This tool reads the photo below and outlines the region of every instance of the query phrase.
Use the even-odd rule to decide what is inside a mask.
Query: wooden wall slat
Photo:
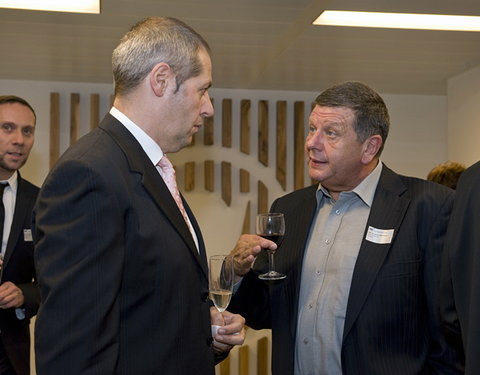
[[[248,201],[246,207],[243,223],[242,228],[242,234],[247,234],[251,233],[251,203],[252,202]]]
[[[257,375],[269,375],[268,372],[268,364],[269,360],[268,353],[268,339],[267,337],[263,337],[257,341]]]
[[[221,172],[222,194],[222,198],[227,205],[227,206],[231,206],[232,192],[232,184],[231,167],[231,163],[223,161],[221,163]]]
[[[204,121],[204,127],[203,125],[204,131],[204,145],[213,145],[214,143],[214,116],[203,119],[205,120]],[[212,106],[214,105],[214,101],[211,97]]]
[[[305,132],[304,109],[304,102],[298,101],[294,103],[294,190],[299,189],[304,187],[305,159],[304,145],[305,139]]]
[[[90,129],[95,129],[93,128],[99,127],[98,126],[100,119],[100,98],[99,94],[91,94],[90,97]]]
[[[251,104],[250,100],[241,100],[240,117],[240,151],[248,155],[250,154],[250,112]]]
[[[248,171],[242,168],[241,167],[239,171],[240,177],[240,192],[242,193],[246,193],[250,192],[250,175]]]
[[[276,105],[276,176],[277,180],[280,184],[284,191],[286,190],[286,167],[287,157],[286,140],[287,118],[287,101],[278,101]]]
[[[228,148],[232,148],[232,99],[223,99],[222,104],[222,146]]]
[[[258,104],[258,158],[259,162],[266,166],[268,166],[268,113],[268,101],[264,100],[260,100]]]
[[[80,94],[76,93],[71,93],[70,98],[70,145],[76,142],[78,138],[79,129],[80,123]]]
[[[219,365],[220,373],[220,375],[230,375],[230,357],[227,357],[226,359],[222,361]]]
[[[58,159],[60,154],[60,95],[56,92],[51,92],[50,95],[50,137],[49,142],[50,146],[49,155],[49,163],[51,169],[55,163]]]
[[[185,176],[184,174],[185,186],[185,191],[188,192],[194,190],[195,186],[195,162],[191,161],[192,162],[186,162],[184,168]]]
[[[258,184],[258,196],[257,213],[264,213],[268,212],[269,208],[268,203],[268,189],[265,184],[261,181],[259,179]]]
[[[248,345],[244,345],[240,347],[238,352],[239,354],[239,366],[238,370],[239,375],[249,375],[249,347]]]
[[[212,160],[205,160],[204,163],[204,184],[205,190],[212,192],[214,192],[215,183],[214,176],[214,161]]]

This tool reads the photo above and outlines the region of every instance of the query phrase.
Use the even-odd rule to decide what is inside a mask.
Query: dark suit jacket
[[[384,166],[375,195],[366,228],[370,226],[379,229],[394,229],[394,236],[391,244],[376,244],[363,239],[354,270],[346,313],[341,353],[343,374],[374,375],[448,374],[457,372],[451,366],[451,354],[440,334],[438,314],[438,275],[444,234],[453,199],[453,191],[445,187],[418,179],[400,176]],[[305,246],[316,208],[316,185],[289,194],[275,201],[271,208],[271,212],[281,212],[285,213],[286,233],[283,241],[275,256],[276,269],[288,275],[285,280],[268,285],[257,279],[256,273],[251,271],[244,279],[230,306],[230,310],[241,313],[246,317],[247,324],[255,328],[272,328],[272,367],[274,375],[293,374],[299,291]],[[255,268],[260,271],[264,268],[265,256],[255,262]]]
[[[214,374],[214,366],[208,296],[207,265],[203,240],[197,222],[185,201],[185,207],[199,238],[200,256],[185,222],[161,176],[131,133],[108,113],[100,127],[83,137],[64,154],[48,176],[41,190],[35,210],[35,259],[42,300],[35,327],[37,375],[84,374],[139,374]]]
[[[454,206],[449,224],[445,246],[445,254],[442,272],[442,286],[441,290],[442,302],[442,315],[447,331],[447,336],[460,352],[465,352],[465,374],[474,375],[480,374],[480,297],[479,293],[480,287],[480,222],[479,218],[480,212],[480,162],[477,162],[463,173],[457,185],[457,191]]]
[[[37,313],[40,296],[35,280],[35,273],[33,257],[33,242],[29,240],[29,234],[25,237],[24,230],[31,230],[31,215],[39,188],[25,180],[18,173],[18,186],[13,220],[6,249],[1,283],[9,281],[15,284],[23,291],[24,299],[25,319],[19,320],[16,315],[15,308],[0,311],[0,336],[10,361],[18,375],[30,375],[30,334],[29,330],[30,318]]]

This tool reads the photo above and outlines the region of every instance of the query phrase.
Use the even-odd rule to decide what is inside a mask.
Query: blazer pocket
[[[421,260],[413,260],[411,261],[399,262],[388,264],[384,264],[381,269],[379,274],[379,278],[395,278],[411,276],[418,276],[421,264]]]

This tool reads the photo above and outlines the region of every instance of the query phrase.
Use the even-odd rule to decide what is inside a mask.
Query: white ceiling
[[[429,31],[312,26],[311,22],[325,9],[432,13],[443,14],[480,15],[480,0],[223,0],[102,0],[102,15],[89,15],[0,9],[0,79],[9,79],[111,83],[110,56],[120,37],[136,22],[142,18],[154,15],[166,15],[179,18],[193,27],[207,39],[213,50],[214,87],[227,88],[319,91],[335,83],[347,80],[358,80],[367,83],[383,93],[428,94],[446,94],[447,79],[480,64],[480,33],[464,32]]]

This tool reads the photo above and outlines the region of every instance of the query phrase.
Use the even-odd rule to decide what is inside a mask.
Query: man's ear
[[[172,70],[167,63],[161,62],[154,66],[149,75],[150,86],[152,90],[156,96],[160,97],[164,95],[171,79],[174,75]]]
[[[378,154],[379,151],[383,143],[382,139],[380,135],[373,135],[366,140],[364,144],[364,148],[362,157],[362,161],[366,164],[370,163]]]

